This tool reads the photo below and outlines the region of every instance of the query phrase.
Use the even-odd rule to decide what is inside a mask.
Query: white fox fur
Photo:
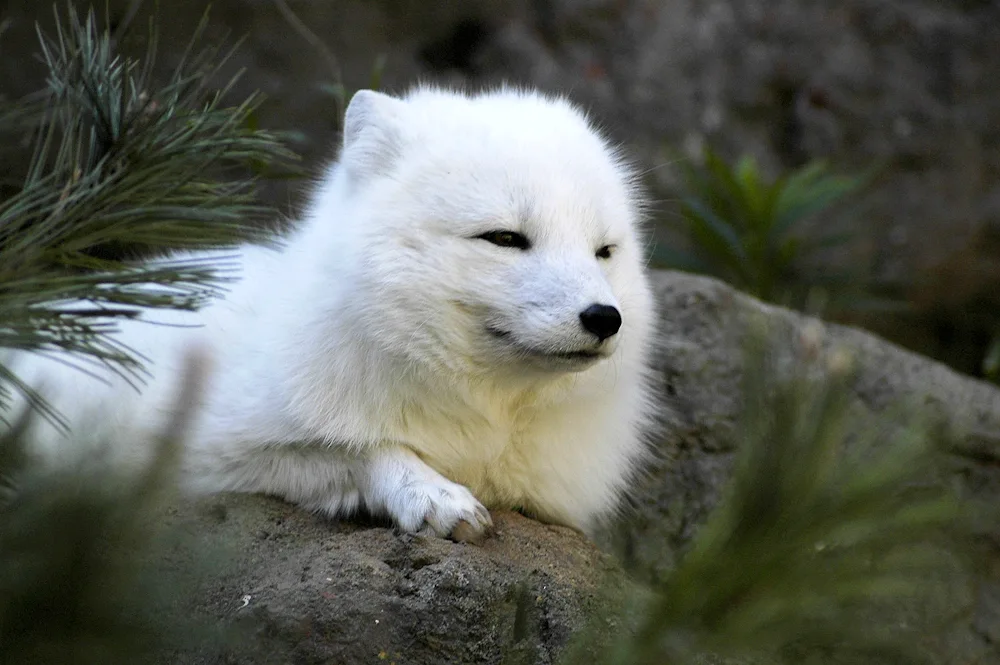
[[[420,87],[400,99],[367,90],[355,94],[347,110],[342,155],[319,182],[305,215],[277,248],[247,246],[235,251],[240,277],[221,298],[196,313],[148,311],[144,321],[123,322],[119,339],[146,357],[152,377],[140,392],[116,377],[103,383],[47,357],[23,356],[12,366],[24,380],[42,389],[76,428],[87,427],[88,415],[111,427],[118,450],[126,452],[154,434],[168,416],[185,349],[197,344],[209,350],[213,371],[185,453],[185,479],[192,490],[266,492],[336,517],[363,507],[409,531],[426,527],[446,536],[463,520],[478,534],[488,528],[490,508],[519,508],[540,519],[588,531],[615,507],[645,449],[641,438],[653,412],[648,367],[654,314],[639,232],[641,211],[633,172],[569,101],[506,88],[473,96]],[[581,324],[581,312],[594,303],[618,309],[622,321],[618,333],[601,340]],[[54,427],[35,425],[40,448],[65,457],[69,446]],[[150,325],[149,320],[186,326]]]

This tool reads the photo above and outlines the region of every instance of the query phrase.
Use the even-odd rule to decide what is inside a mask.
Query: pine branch
[[[116,54],[109,30],[98,28],[92,9],[82,20],[70,4],[63,19],[57,14],[54,35],[39,33],[41,56],[49,71],[46,94],[0,116],[0,121],[24,123],[33,113],[38,118],[35,147],[22,190],[0,203],[0,348],[62,354],[83,364],[94,361],[135,378],[142,360],[112,339],[119,320],[137,317],[143,308],[196,309],[216,294],[227,277],[218,259],[172,258],[144,264],[130,259],[183,250],[226,248],[242,241],[264,242],[263,221],[274,212],[256,201],[253,183],[272,168],[287,169],[294,157],[276,134],[254,128],[253,120],[260,98],[256,93],[233,107],[223,103],[239,75],[217,91],[209,87],[233,53],[216,47],[195,49],[206,27],[206,14],[169,81],[157,87],[152,76],[157,36],[151,22],[148,52],[141,62]],[[11,366],[0,364],[0,386],[5,381],[41,406],[41,397],[17,380]]]

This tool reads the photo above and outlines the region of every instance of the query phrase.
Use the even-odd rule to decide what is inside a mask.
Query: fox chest
[[[513,427],[506,423],[463,423],[453,420],[432,431],[422,432],[423,436],[415,437],[413,448],[430,466],[450,480],[468,487],[478,499],[488,506],[514,508],[528,501],[542,469],[549,465],[544,453],[530,430],[522,427]]]

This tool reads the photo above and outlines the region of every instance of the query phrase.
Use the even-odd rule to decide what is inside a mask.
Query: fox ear
[[[400,119],[404,102],[385,94],[369,90],[360,90],[354,94],[346,110],[344,124],[342,162],[352,176],[361,179],[368,178],[388,169],[399,154],[401,139],[401,126]]]

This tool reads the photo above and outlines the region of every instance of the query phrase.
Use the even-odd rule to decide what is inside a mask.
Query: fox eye
[[[530,248],[530,243],[525,236],[517,232],[498,230],[492,231],[478,235],[476,238],[485,240],[495,245],[502,247],[510,247],[522,250],[526,250]]]
[[[598,249],[595,255],[598,259],[607,259],[611,258],[613,252],[617,247],[614,245],[606,245]]]

